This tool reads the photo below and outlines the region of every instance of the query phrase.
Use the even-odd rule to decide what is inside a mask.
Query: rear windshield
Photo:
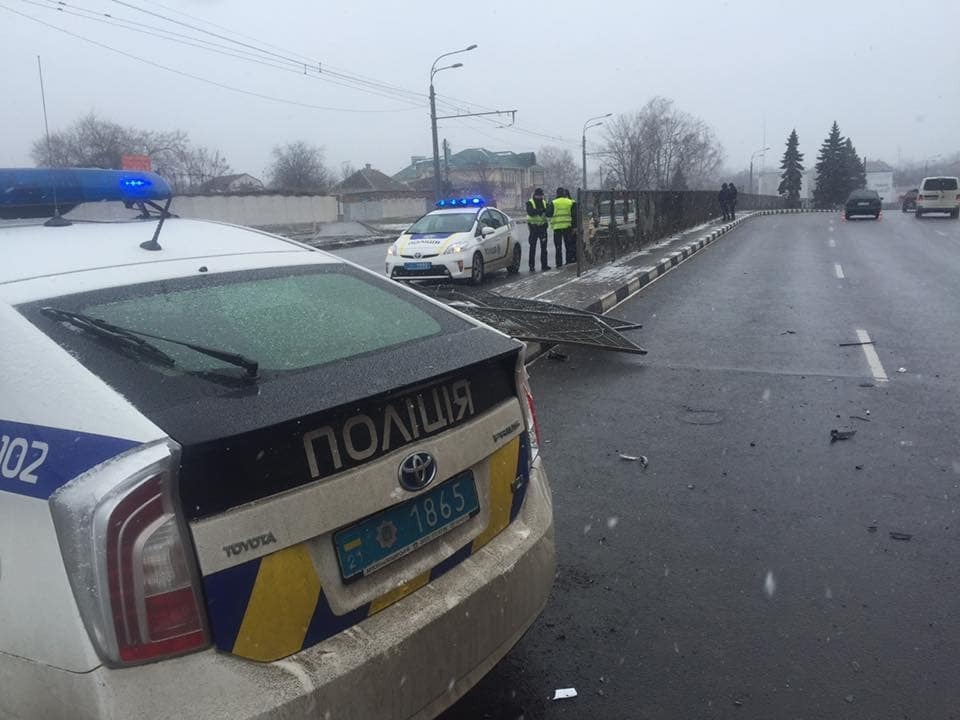
[[[870,200],[879,199],[879,196],[877,192],[872,190],[863,190],[856,190],[851,193],[850,199],[868,199]]]
[[[174,360],[173,366],[152,362],[141,354],[109,346],[100,337],[44,315],[43,306],[85,314],[124,328],[245,356],[258,362],[263,383],[273,378],[383,351],[464,327],[465,322],[428,302],[344,265],[319,265],[189,277],[49,299],[21,309],[27,317],[112,383],[114,373],[167,387],[190,377],[240,379],[244,371],[227,362],[159,338],[143,338]]]
[[[943,191],[958,190],[958,182],[956,178],[933,178],[925,181],[923,187],[923,191]]]
[[[430,214],[421,218],[406,231],[410,234],[421,233],[444,233],[467,232],[472,229],[477,216],[476,212],[469,213],[452,213]]]

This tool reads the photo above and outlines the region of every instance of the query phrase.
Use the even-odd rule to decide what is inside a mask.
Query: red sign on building
[[[152,169],[150,158],[146,155],[123,155],[121,159],[121,169],[128,170],[151,171]]]

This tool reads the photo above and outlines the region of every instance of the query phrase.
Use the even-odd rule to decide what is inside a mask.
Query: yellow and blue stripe
[[[218,649],[253,660],[267,662],[286,657],[335,635],[386,608],[448,572],[485,545],[511,523],[520,511],[529,483],[529,443],[524,433],[490,456],[490,512],[487,526],[480,535],[429,570],[398,586],[382,596],[343,615],[334,614],[327,601],[306,544],[302,543],[204,577],[205,594],[214,642]]]

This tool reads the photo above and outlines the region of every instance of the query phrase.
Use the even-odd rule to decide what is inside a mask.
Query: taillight
[[[518,360],[517,375],[518,394],[520,398],[530,450],[530,460],[531,466],[538,455],[541,441],[534,400],[532,394],[529,383],[529,378],[524,363],[523,352]]]
[[[114,664],[131,664],[152,661],[206,647],[209,639],[201,607],[197,573],[186,527],[174,503],[173,488],[180,455],[176,446],[161,443],[138,449],[111,461],[68,483],[50,499],[66,567],[80,611],[91,637],[103,659]]]

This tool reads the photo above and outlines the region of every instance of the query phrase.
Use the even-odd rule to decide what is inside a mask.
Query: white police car
[[[547,600],[554,573],[552,503],[538,448],[536,422],[519,343],[412,291],[320,251],[280,237],[231,225],[153,216],[133,223],[21,223],[0,229],[0,496],[0,718],[430,718],[452,704],[501,658],[529,627]],[[54,187],[61,208],[101,197],[155,209],[170,192],[158,175],[92,170],[0,171],[0,218],[48,215]]]
[[[468,279],[478,286],[488,273],[503,269],[513,274],[518,272],[521,266],[522,250],[514,221],[497,209],[485,206],[481,197],[440,200],[436,209],[417,220],[388,248],[386,259],[386,275],[395,280],[439,279],[444,280]]]

